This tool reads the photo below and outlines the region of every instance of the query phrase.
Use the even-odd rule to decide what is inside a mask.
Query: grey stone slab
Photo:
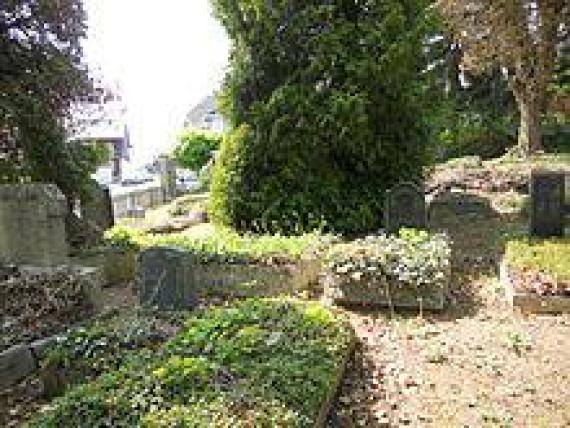
[[[427,225],[427,211],[425,197],[424,193],[420,187],[410,182],[404,182],[395,186],[387,192],[384,208],[385,229],[391,233],[396,233],[402,228],[426,229]]]
[[[36,361],[30,348],[26,345],[17,345],[1,353],[0,354],[0,388],[7,388],[17,383],[36,370],[37,366]]]
[[[565,177],[563,172],[555,171],[534,170],[531,175],[530,191],[531,195],[530,220],[530,231],[531,235],[539,237],[551,237],[564,235],[565,216]]]
[[[196,291],[189,272],[191,263],[187,253],[179,249],[162,247],[155,247],[144,250],[139,256],[137,279],[138,289],[141,305],[156,307],[161,310],[173,310],[193,308],[197,303]]]
[[[52,266],[66,263],[68,252],[65,229],[66,199],[56,186],[48,184],[31,183],[26,184],[0,185],[0,262],[19,264],[28,264],[42,266]]]

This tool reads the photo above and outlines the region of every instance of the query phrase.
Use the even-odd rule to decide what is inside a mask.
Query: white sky
[[[225,32],[212,15],[208,0],[89,0],[83,0],[88,14],[89,35],[85,45],[85,52],[90,66],[99,68],[105,80],[119,83],[128,109],[128,123],[131,134],[133,164],[139,165],[150,160],[157,154],[169,150],[182,127],[184,118],[189,109],[218,87],[223,76],[228,57],[229,45]]]

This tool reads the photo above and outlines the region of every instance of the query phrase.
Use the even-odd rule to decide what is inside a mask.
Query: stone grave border
[[[40,369],[40,363],[48,349],[56,343],[60,334],[52,335],[30,342],[26,342],[14,345],[5,350],[0,353],[0,389],[5,389],[15,385]],[[76,269],[80,276],[87,278],[86,282],[93,282],[94,288],[85,291],[87,299],[94,305],[101,283],[101,276],[99,270],[95,268],[78,266],[71,266],[72,269]],[[26,266],[22,266],[21,269],[26,270],[33,270],[48,271],[52,268],[42,268]]]
[[[542,296],[532,293],[516,291],[511,275],[511,271],[504,257],[500,264],[500,282],[505,291],[506,298],[511,307],[520,309],[523,313],[548,314],[570,313],[570,297],[558,296]]]
[[[350,342],[345,350],[338,370],[335,379],[331,382],[330,387],[325,399],[322,404],[318,413],[317,414],[317,418],[314,425],[315,428],[324,428],[326,425],[328,415],[334,403],[335,398],[340,387],[342,381],[348,368],[348,364],[355,350],[357,342],[354,330],[350,327],[351,337]]]

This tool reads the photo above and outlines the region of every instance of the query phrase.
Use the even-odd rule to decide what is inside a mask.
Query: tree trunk
[[[539,108],[533,102],[529,102],[526,100],[519,100],[520,119],[520,123],[518,139],[518,145],[519,149],[524,156],[529,156],[543,149],[541,136]]]

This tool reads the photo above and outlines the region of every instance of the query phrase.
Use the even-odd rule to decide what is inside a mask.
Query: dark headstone
[[[388,232],[392,233],[396,233],[402,228],[408,228],[423,229],[427,227],[426,205],[424,193],[418,186],[412,183],[402,183],[397,185],[387,192],[385,203],[385,227]]]
[[[190,271],[191,267],[187,253],[178,249],[157,247],[144,250],[139,256],[137,281],[141,305],[146,306],[152,306],[162,310],[173,310],[193,308],[197,303],[197,297],[191,279]]]
[[[30,349],[27,345],[17,345],[0,353],[0,389],[6,388],[15,384],[27,376],[37,368],[36,361]]]
[[[532,236],[543,237],[563,236],[564,232],[565,212],[564,206],[565,196],[565,178],[563,172],[533,171],[531,175],[530,191],[531,197],[530,224],[530,232]]]
[[[89,198],[85,201],[81,201],[81,218],[94,224],[100,229],[104,231],[114,226],[114,216],[112,198],[108,187],[99,185],[96,181],[92,180],[91,185],[91,190]]]

